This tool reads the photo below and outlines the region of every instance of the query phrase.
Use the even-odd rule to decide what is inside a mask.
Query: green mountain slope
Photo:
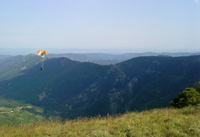
[[[182,109],[156,109],[148,111],[139,112],[127,113],[123,115],[112,116],[91,118],[80,118],[76,120],[68,120],[64,122],[54,121],[41,122],[33,124],[25,124],[18,126],[6,126],[0,127],[0,136],[22,136],[26,137],[45,136],[92,136],[103,137],[101,136],[110,137],[117,137],[115,136],[124,137],[130,137],[134,136],[139,137],[147,137],[151,136],[160,137],[198,137],[200,134],[200,106],[190,107]]]
[[[5,125],[16,125],[26,123],[31,123],[39,121],[45,120],[45,118],[44,114],[43,109],[40,108],[32,105],[30,104],[26,104],[22,102],[17,101],[9,99],[3,99],[1,96],[0,98],[0,126]]]
[[[128,81],[137,81],[132,83],[132,87],[130,91],[134,92],[134,96],[130,99],[129,105],[131,109],[139,109],[137,110],[159,107],[168,106],[168,102],[176,95],[180,93],[185,87],[191,87],[195,81],[200,81],[200,56],[192,56],[190,57],[175,57],[177,58],[171,57],[146,57],[136,58],[122,63],[117,65],[124,72],[126,72],[126,77]]]
[[[44,108],[46,114],[62,116],[64,118],[72,118],[80,116],[94,116],[99,114],[103,115],[119,113],[123,113],[127,111],[149,109],[157,107],[166,107],[173,97],[181,92],[185,87],[192,86],[193,83],[200,80],[200,56],[194,56],[190,57],[180,57],[176,58],[170,57],[142,57],[136,58],[114,65],[103,66],[90,63],[82,63],[70,60],[66,58],[58,58],[50,59],[45,62],[45,71],[40,71],[40,63],[28,69],[22,71],[23,75],[21,75],[12,79],[0,82],[0,94],[5,98],[10,98],[16,100],[21,100]]]
[[[31,55],[23,56],[22,55],[16,56],[8,57],[0,60],[0,81],[7,79],[8,79],[21,75],[23,70],[27,69],[39,63],[40,61],[41,63],[42,58],[37,56],[33,54],[29,54]]]

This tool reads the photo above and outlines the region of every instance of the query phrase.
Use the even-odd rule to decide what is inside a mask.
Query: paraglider
[[[43,58],[41,64],[41,68],[39,69],[44,70],[44,67],[43,67],[46,53],[46,50],[42,49],[43,50],[38,50],[38,54],[37,52],[38,56],[41,56]]]

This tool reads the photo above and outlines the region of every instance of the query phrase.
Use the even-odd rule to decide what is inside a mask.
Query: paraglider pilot
[[[37,52],[38,56],[41,56],[43,58],[41,64],[41,68],[39,69],[44,70],[44,66],[43,68],[45,58],[44,58],[46,54],[46,50],[42,49],[43,50],[38,50],[38,54]]]

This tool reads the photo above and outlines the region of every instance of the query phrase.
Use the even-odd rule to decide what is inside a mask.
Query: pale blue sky
[[[30,50],[31,49],[43,48],[51,50],[55,49],[58,51],[64,49],[71,49],[87,51],[102,52],[106,51],[139,52],[144,52],[148,51],[157,52],[185,52],[196,52],[200,51],[200,2],[197,0],[0,0],[0,55],[4,48],[14,48]]]

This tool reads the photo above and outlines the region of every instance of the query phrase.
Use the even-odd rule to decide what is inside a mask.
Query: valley
[[[43,108],[46,116],[49,117],[54,116],[64,118],[74,118],[82,116],[86,117],[111,114],[124,113],[128,111],[151,109],[155,108],[168,107],[170,102],[174,96],[178,95],[185,87],[191,87],[193,83],[200,80],[200,56],[176,57],[155,56],[145,57],[139,57],[131,59],[115,65],[101,65],[85,62],[79,62],[68,59],[64,57],[60,58],[50,58],[45,61],[45,71],[40,71],[40,58],[35,55],[22,56],[23,60],[18,60],[18,63],[6,62],[0,68],[1,73],[0,94],[4,99],[9,99],[21,101]],[[10,68],[11,74],[4,71],[5,66]],[[27,69],[21,70],[25,66],[29,66]],[[16,63],[15,67],[11,66]],[[10,79],[3,79],[8,77]]]

